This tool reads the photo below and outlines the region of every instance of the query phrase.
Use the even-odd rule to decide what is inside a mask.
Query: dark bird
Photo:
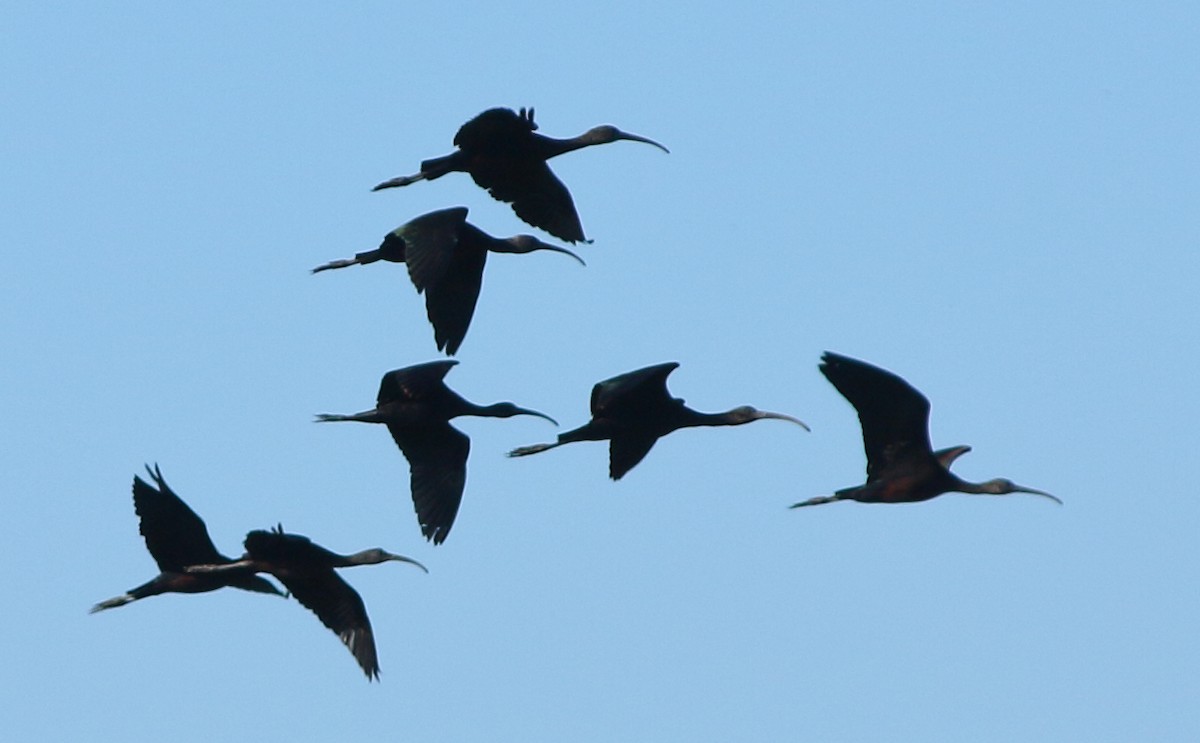
[[[470,439],[448,423],[451,419],[464,415],[505,418],[523,414],[540,417],[558,425],[550,416],[505,402],[482,406],[469,402],[448,388],[442,379],[458,361],[441,360],[390,371],[382,377],[375,409],[351,415],[319,414],[317,422],[354,421],[385,424],[410,466],[412,498],[423,536],[435,544],[441,544],[446,538],[453,524],[461,502],[466,480],[466,464],[470,447]]]
[[[610,440],[610,478],[618,480],[641,461],[659,438],[678,429],[690,427],[739,425],[766,418],[790,421],[808,429],[802,421],[787,415],[757,410],[749,406],[742,406],[723,413],[702,413],[686,407],[682,399],[671,397],[666,386],[667,376],[680,365],[674,361],[625,373],[596,384],[592,389],[590,404],[592,419],[582,427],[560,434],[556,442],[522,447],[509,452],[510,457],[530,455],[576,441]]]
[[[210,538],[203,520],[169,488],[156,465],[154,469],[146,468],[155,485],[151,485],[135,475],[133,483],[133,501],[139,520],[139,528],[148,549],[161,571],[154,579],[119,596],[98,603],[91,609],[92,613],[121,606],[136,600],[164,593],[202,593],[228,586],[269,594],[284,595],[272,583],[260,577],[246,573],[200,575],[186,572],[186,566],[201,564],[230,564],[232,560],[218,552]]]
[[[860,420],[867,459],[867,481],[864,485],[838,490],[832,496],[817,497],[795,504],[791,508],[822,504],[842,500],[853,500],[866,503],[895,503],[924,501],[948,492],[999,495],[1015,493],[1029,493],[1047,497],[1061,504],[1061,500],[1045,492],[1016,485],[1009,480],[1000,478],[977,484],[965,481],[948,471],[950,465],[960,456],[972,450],[967,445],[932,451],[928,431],[930,404],[927,398],[897,375],[855,359],[826,351],[819,367],[820,371],[856,409]]]
[[[468,172],[477,184],[498,200],[510,203],[520,219],[568,242],[587,242],[570,193],[545,162],[553,157],[589,146],[625,140],[647,143],[668,152],[667,148],[652,140],[622,131],[610,125],[598,126],[574,138],[558,140],[535,133],[534,110],[522,108],[518,113],[506,108],[493,108],[483,112],[463,125],[454,137],[455,153],[422,162],[419,174],[384,181],[372,190],[403,186],[422,180],[433,180],[451,172]]]
[[[422,215],[388,233],[378,249],[357,254],[353,259],[332,261],[313,269],[313,273],[326,270],[379,261],[405,262],[412,282],[419,293],[424,292],[428,318],[433,327],[438,350],[445,349],[448,355],[454,355],[465,337],[479,296],[487,253],[529,253],[540,249],[567,254],[584,264],[580,257],[567,249],[545,243],[530,235],[519,235],[505,239],[495,238],[465,221],[469,210],[465,207],[454,207]]]
[[[335,572],[335,568],[380,564],[389,560],[412,564],[428,572],[422,564],[413,559],[374,548],[348,555],[334,553],[310,541],[307,537],[283,532],[282,525],[270,531],[255,530],[249,533],[244,542],[246,553],[240,560],[224,564],[198,565],[187,568],[196,577],[268,573],[280,580],[297,600],[316,615],[326,627],[336,633],[354,656],[369,680],[379,678],[379,669],[375,642],[370,622],[361,596]]]

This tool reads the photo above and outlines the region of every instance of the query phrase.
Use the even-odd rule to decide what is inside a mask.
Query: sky
[[[655,741],[1193,741],[1200,738],[1200,555],[1191,456],[1196,450],[1200,204],[1200,11],[1191,3],[700,3],[685,11],[618,1],[599,6],[548,3],[160,4],[9,3],[0,30],[0,178],[2,443],[7,512],[1,545],[4,728],[12,740],[224,740]],[[535,107],[541,134],[568,137],[605,122],[664,143],[672,152],[622,141],[555,159],[593,244],[577,246],[587,268],[554,253],[491,256],[474,321],[446,382],[475,403],[509,400],[554,416],[565,430],[584,424],[592,384],[635,367],[677,360],[670,391],[704,412],[748,404],[801,417],[813,432],[777,421],[672,433],[619,483],[608,480],[606,445],[583,442],[520,460],[503,456],[512,447],[552,440],[556,429],[538,418],[457,420],[473,442],[463,507],[445,545],[425,543],[412,512],[406,463],[380,425],[313,425],[313,414],[370,409],[384,371],[439,358],[421,301],[400,265],[380,264],[312,275],[311,267],[375,247],[391,228],[428,211],[464,204],[474,225],[497,236],[537,232],[461,174],[374,194],[369,187],[447,152],[460,124],[490,106]],[[129,498],[132,476],[156,461],[170,484],[206,521],[219,550],[237,556],[245,532],[279,523],[341,553],[377,546],[422,560],[430,574],[395,563],[343,572],[364,598],[376,632],[382,679],[369,684],[339,640],[296,602],[237,591],[157,597],[91,616],[87,609],[154,576]],[[930,398],[933,446],[972,445],[954,470],[970,481],[1004,476],[1063,498],[946,496],[922,504],[787,506],[865,480],[858,418],[815,367],[828,349],[896,371]]]

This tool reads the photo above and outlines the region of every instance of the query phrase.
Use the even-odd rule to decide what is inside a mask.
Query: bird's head
[[[571,256],[583,265],[587,265],[577,254],[565,248],[543,242],[532,235],[523,234],[504,239],[506,249],[498,252],[521,253],[528,253],[538,250],[545,250],[562,253]]]
[[[996,478],[980,484],[980,491],[987,494],[1002,495],[1017,493],[1025,493],[1039,495],[1053,500],[1061,505],[1062,501],[1057,497],[1046,492],[1018,485],[1006,478]]]
[[[739,425],[762,419],[776,419],[788,421],[799,425],[807,431],[811,430],[803,421],[791,416],[779,413],[759,410],[751,406],[741,406],[730,411],[726,415],[731,425]]]
[[[634,141],[649,144],[669,153],[668,149],[656,141],[634,134],[623,131],[614,126],[608,125],[600,125],[589,130],[580,138],[589,144],[600,144],[609,143],[620,140]]]

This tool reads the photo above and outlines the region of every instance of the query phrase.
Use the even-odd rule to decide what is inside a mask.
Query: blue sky
[[[1199,11],[1190,3],[1012,3],[980,8],[938,3],[707,5],[682,11],[618,2],[599,7],[532,3],[456,8],[434,3],[220,7],[24,3],[7,8],[0,43],[2,238],[8,259],[0,277],[4,466],[9,507],[2,546],[5,727],[15,739],[221,740],[225,739],[630,740],[1195,740],[1200,734],[1195,469],[1200,221]],[[312,414],[369,409],[384,371],[437,358],[423,306],[400,265],[375,265],[310,276],[310,267],[375,247],[387,231],[422,212],[465,204],[475,225],[499,237],[533,231],[461,174],[378,194],[368,188],[449,150],[456,127],[489,106],[536,106],[541,133],[567,137],[604,122],[663,142],[672,154],[628,142],[588,149],[554,161],[595,244],[578,248],[588,267],[552,255],[494,256],[450,386],[477,403],[511,400],[580,426],[593,382],[652,362],[679,361],[670,390],[703,411],[749,404],[802,417],[813,433],[777,422],[672,434],[620,483],[607,480],[605,446],[585,443],[514,461],[504,451],[554,436],[538,418],[459,419],[473,446],[464,505],[449,541],[436,549],[419,538],[403,459],[380,426],[313,426]],[[244,532],[279,522],[339,552],[380,546],[424,561],[431,575],[392,564],[345,573],[367,603],[377,634],[383,682],[368,685],[342,645],[297,603],[238,592],[159,597],[93,616],[89,606],[151,578],[155,568],[138,535],[128,488],[144,462],[158,462],[169,483],[204,517],[219,549],[237,555]],[[815,369],[827,348],[897,371],[931,398],[934,446],[973,445],[954,470],[969,480],[1005,476],[1064,498],[950,496],[908,507],[838,504],[789,512],[787,504],[863,481],[864,459],[855,413]]]

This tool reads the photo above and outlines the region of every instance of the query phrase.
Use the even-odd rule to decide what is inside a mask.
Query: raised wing
[[[590,403],[591,412],[594,418],[623,414],[628,411],[640,410],[670,402],[671,399],[666,387],[666,379],[673,370],[680,365],[676,362],[668,362],[625,373],[600,382],[593,387]]]
[[[524,109],[519,113],[507,108],[499,107],[486,110],[461,126],[454,138],[453,144],[463,150],[487,152],[504,148],[528,139],[530,135],[537,127],[533,120],[533,111]]]
[[[928,431],[929,401],[917,390],[897,375],[859,360],[826,351],[819,367],[820,371],[857,410],[862,430],[867,462],[868,483],[877,480],[888,468],[931,458],[932,454]]]
[[[435,425],[415,427],[388,426],[394,440],[409,462],[412,499],[422,534],[436,545],[445,541],[457,515],[465,488],[466,466],[470,448],[469,437],[444,422]]]
[[[154,469],[146,468],[155,485],[151,485],[135,475],[132,488],[135,509],[139,518],[139,529],[152,556],[162,572],[182,572],[186,566],[198,564],[214,564],[228,562],[228,558],[218,552],[209,535],[202,519],[168,487],[156,464]]]
[[[405,260],[410,278],[420,292],[440,284],[450,269],[457,253],[459,235],[468,213],[467,207],[454,207],[425,214],[412,220],[391,233],[405,241]]]
[[[387,372],[382,378],[377,398],[377,405],[399,401],[414,401],[424,399],[445,389],[443,379],[450,369],[459,362],[453,360],[439,360]]]

